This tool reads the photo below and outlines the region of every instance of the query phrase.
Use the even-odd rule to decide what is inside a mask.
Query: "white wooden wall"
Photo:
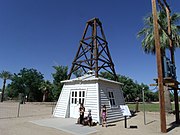
[[[99,115],[98,102],[99,102],[98,95],[98,83],[97,83],[94,81],[86,81],[88,82],[83,82],[83,84],[79,84],[73,85],[72,86],[77,89],[84,89],[86,90],[85,103],[84,101],[85,112],[85,116],[89,115],[88,114],[88,110],[91,109],[91,114],[94,122],[95,121],[99,121],[99,117],[98,113]]]
[[[57,104],[53,113],[53,116],[56,117],[60,117],[64,118],[69,117],[67,116],[68,112],[66,112],[70,109],[68,108],[69,102],[70,90],[68,85],[64,85],[59,98]]]
[[[87,116],[89,108],[91,111],[92,117],[94,121],[99,121],[99,111],[98,102],[99,104],[98,95],[98,83],[97,83],[94,81],[90,81],[88,82],[84,82],[83,84],[77,83],[79,84],[73,83],[64,85],[58,101],[53,114],[54,117],[64,117],[62,118],[69,117],[69,116],[70,113],[67,111],[70,111],[69,106],[70,105],[69,101],[70,95],[70,91],[76,89],[82,89],[86,90],[85,94],[86,94],[84,103],[85,109],[85,116]]]
[[[120,109],[120,105],[126,104],[125,103],[123,95],[121,88],[122,87],[118,84],[111,83],[107,82],[102,82],[102,81],[98,84],[100,84],[100,103],[101,107],[105,104],[107,108],[107,113],[108,115],[107,122],[112,122],[120,120],[124,119],[123,118],[123,117],[122,113]],[[109,99],[108,91],[109,93],[109,91],[113,91],[113,96],[114,94],[116,106],[112,107],[111,107]]]
[[[69,82],[64,85],[60,96],[58,102],[54,111],[53,116],[57,117],[61,117],[65,118],[70,116],[70,108],[69,110],[70,105],[69,100],[70,102],[70,93],[72,89],[83,89],[87,92],[84,94],[86,94],[84,103],[85,109],[85,116],[87,116],[89,108],[90,110],[91,108],[91,112],[93,120],[94,121],[101,123],[100,116],[101,110],[101,106],[105,104],[107,106],[108,114],[108,119],[107,117],[108,122],[112,122],[120,120],[124,117],[123,116],[120,110],[120,107],[118,106],[125,104],[123,94],[120,86],[121,85],[110,82],[98,80],[91,80],[91,81],[75,82]],[[108,90],[110,89],[113,90],[113,93],[115,97],[115,101],[117,106],[112,108],[110,105],[108,94]]]

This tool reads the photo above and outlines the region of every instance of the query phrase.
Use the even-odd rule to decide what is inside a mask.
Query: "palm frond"
[[[142,43],[142,47],[145,53],[150,54],[155,54],[155,47],[154,34],[153,19],[152,14],[149,14],[149,15],[144,18],[143,17],[144,23],[144,28],[137,33],[137,38],[142,38],[141,45]],[[159,30],[160,40],[161,48],[164,50],[168,48],[169,48],[169,39],[165,32],[162,30],[165,29],[167,29],[167,17],[165,12],[159,12],[158,15],[158,19],[163,27],[163,29],[161,28],[159,26]],[[171,17],[171,25],[173,38],[175,39],[174,42],[174,46],[176,47],[180,47],[180,26],[176,24],[180,19],[180,14],[178,13],[174,13]]]
[[[180,20],[180,13],[174,13],[173,15],[172,13],[171,19],[171,23],[174,24],[179,22]]]
[[[0,74],[0,78],[5,79],[11,79],[13,75],[8,71],[2,71]]]

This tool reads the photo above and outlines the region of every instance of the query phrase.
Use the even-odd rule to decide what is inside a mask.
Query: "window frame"
[[[71,89],[71,93],[70,98],[71,96],[70,103],[72,104],[76,104],[85,103],[86,95],[86,89]]]
[[[110,107],[113,108],[118,108],[118,105],[116,104],[115,95],[112,89],[108,89],[107,91],[109,102]]]

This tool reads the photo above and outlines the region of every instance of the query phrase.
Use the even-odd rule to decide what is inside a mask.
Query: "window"
[[[85,90],[72,90],[71,93],[71,104],[79,104],[84,103],[85,97]]]
[[[77,91],[72,91],[71,96],[71,102],[72,104],[76,104],[77,102]]]
[[[84,103],[85,95],[85,91],[79,91],[79,101],[80,105],[82,103]]]
[[[108,92],[110,103],[111,106],[115,106],[115,100],[114,95],[112,91]]]

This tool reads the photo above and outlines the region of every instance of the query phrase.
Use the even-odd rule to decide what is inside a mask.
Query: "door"
[[[79,108],[81,103],[84,103],[85,99],[85,90],[79,89],[75,89],[77,90],[71,90],[70,106],[70,117],[75,118],[79,118]]]

